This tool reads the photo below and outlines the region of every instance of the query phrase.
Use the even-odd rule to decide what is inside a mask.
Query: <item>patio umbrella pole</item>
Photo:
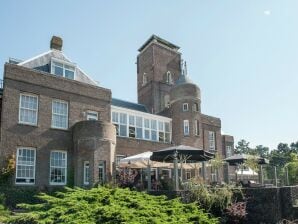
[[[177,155],[177,151],[175,151],[173,155],[174,159],[174,168],[175,180],[175,184],[174,182],[175,186],[175,191],[178,191],[179,189],[178,173],[178,162]]]
[[[151,169],[149,161],[148,160],[147,171],[147,179],[148,177],[147,184],[147,190],[150,191],[151,189]]]

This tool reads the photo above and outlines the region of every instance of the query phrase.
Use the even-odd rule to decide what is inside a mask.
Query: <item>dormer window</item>
[[[75,66],[72,65],[68,63],[60,62],[62,61],[52,60],[51,67],[51,73],[57,76],[63,77],[74,80],[75,74]]]
[[[166,74],[166,82],[169,84],[173,84],[173,79],[172,75],[170,71],[169,70]]]

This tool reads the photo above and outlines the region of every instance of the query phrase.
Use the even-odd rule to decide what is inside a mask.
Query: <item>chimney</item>
[[[62,49],[63,42],[62,38],[57,36],[53,36],[50,43],[50,47],[51,49],[55,49],[61,51]]]

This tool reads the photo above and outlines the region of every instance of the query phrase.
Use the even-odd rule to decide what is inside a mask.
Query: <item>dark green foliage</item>
[[[165,196],[153,196],[143,193],[132,191],[125,189],[100,187],[89,190],[85,190],[77,188],[73,189],[67,188],[65,192],[60,192],[52,196],[45,194],[40,194],[38,198],[46,202],[44,203],[32,205],[24,204],[20,207],[30,212],[11,218],[8,223],[14,224],[35,223],[69,223],[82,223],[86,224],[97,223],[108,223],[112,224],[123,223],[140,223],[144,224],[149,223],[191,223],[210,224],[218,223],[218,219],[211,218],[194,204],[182,204],[179,199],[167,200]]]

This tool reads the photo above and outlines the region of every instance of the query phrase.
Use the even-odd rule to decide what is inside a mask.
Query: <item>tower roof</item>
[[[167,46],[168,47],[172,49],[177,51],[178,49],[179,51],[180,47],[161,38],[153,34],[138,50],[140,52],[147,46],[152,42],[155,42],[160,43]]]

